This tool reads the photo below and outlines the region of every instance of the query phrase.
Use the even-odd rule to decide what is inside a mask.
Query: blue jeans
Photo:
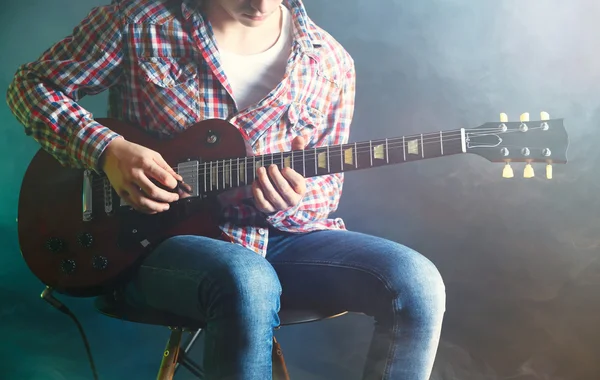
[[[145,259],[136,275],[128,285],[126,293],[131,302],[139,302],[206,322],[204,369],[208,380],[263,380],[271,378],[271,357],[273,330],[279,323],[278,313],[281,304],[286,308],[336,308],[373,316],[375,320],[375,329],[369,350],[363,378],[371,380],[425,380],[429,378],[438,346],[445,306],[445,288],[438,270],[428,259],[411,249],[388,240],[350,231],[321,231],[304,234],[289,234],[270,230],[267,259],[247,249],[231,243],[198,236],[180,236],[171,238],[159,246]]]

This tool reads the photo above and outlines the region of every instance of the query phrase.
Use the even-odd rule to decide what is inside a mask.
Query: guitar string
[[[261,157],[271,159],[271,157],[280,156],[276,159],[280,161],[281,154],[287,154],[290,158],[292,155],[290,150],[286,152],[277,152],[260,155],[216,160],[200,163],[199,166],[208,166],[206,173],[210,172],[210,165],[214,167],[216,162],[219,168],[216,171],[217,175],[226,172],[221,168],[224,163],[231,161],[237,163],[239,158],[241,167],[243,159],[250,167],[254,161],[260,161]],[[294,157],[292,164],[302,164],[306,159],[313,160],[327,149],[327,147],[320,147],[316,148],[310,148],[303,151],[299,150],[293,152],[304,152],[303,157]],[[355,151],[357,155],[372,151],[371,146],[373,142],[384,142],[384,140],[371,140],[373,141],[356,143],[356,147]],[[347,144],[337,144],[330,147],[329,154],[329,158],[341,158],[341,153],[338,148],[344,145],[354,149],[355,143],[349,143]],[[388,150],[402,149],[406,144],[402,142],[402,138],[388,138]],[[178,171],[176,167],[170,167],[176,172],[181,175],[189,174],[191,172],[197,172],[198,175],[205,176],[205,171],[203,168],[197,169],[196,168]],[[451,142],[460,141],[462,137],[460,132],[451,132],[441,141],[446,142]],[[427,137],[423,136],[423,144],[429,145],[433,143],[440,144],[439,133],[435,136]],[[93,188],[102,187],[103,183],[105,176],[93,179]],[[414,138],[411,136],[410,140],[421,140],[420,137]],[[212,173],[215,174],[215,169]]]
[[[227,159],[215,160],[200,164],[202,168],[196,169],[197,168],[186,170],[186,169],[179,171],[180,175],[185,175],[195,171],[197,175],[204,177],[205,181],[212,176],[216,175],[218,184],[215,184],[218,190],[224,190],[219,188],[222,182],[219,177],[219,174],[228,173],[232,180],[234,178],[233,174],[235,170],[239,175],[243,171],[230,168],[229,170],[225,170],[224,165],[229,162],[231,163],[235,162],[234,168],[237,164],[238,158]],[[353,148],[356,146],[355,150],[357,155],[372,151],[372,144],[386,141],[380,139],[366,142],[342,144],[331,146],[329,146],[335,148],[329,150],[329,161],[334,160],[341,159],[342,153],[337,147],[346,146],[349,148]],[[269,161],[277,156],[276,160],[281,162],[281,154],[287,154],[291,157],[291,152],[276,152],[274,153],[255,156],[239,157],[240,160],[244,160],[247,163],[246,168],[253,165],[255,161],[260,163],[261,159],[264,161]],[[326,152],[327,147],[305,149],[303,157],[294,157],[291,166],[295,166],[296,163],[305,164],[307,158],[313,162],[313,160],[317,160],[317,156]],[[409,140],[414,140],[418,141],[422,139],[424,144],[440,144],[439,133],[429,133],[420,138],[420,135],[414,136],[410,136]],[[490,128],[489,130],[494,131],[491,133],[482,132],[483,129],[465,130],[466,133],[468,130],[470,135],[474,135],[478,137],[496,135],[501,133],[516,132],[522,132],[514,128],[504,132],[500,131],[496,128]],[[393,150],[401,148],[406,148],[406,144],[399,141],[403,139],[401,136],[396,138],[388,138],[388,150]],[[447,142],[462,140],[462,134],[459,130],[448,132],[442,142]],[[104,177],[93,179],[92,188],[96,189],[104,186]],[[247,181],[251,176],[255,181],[256,174],[249,176],[245,173],[244,177]],[[225,181],[225,185],[233,186]],[[541,129],[541,127],[534,127],[533,129]],[[452,138],[452,136],[461,136],[458,138]],[[400,147],[395,143],[396,142],[400,143]],[[238,180],[237,174],[234,180]],[[217,168],[215,169],[214,163],[216,163]],[[302,152],[302,150],[298,150],[297,152]],[[406,137],[404,137],[404,141],[406,141]],[[206,165],[206,170],[203,168]],[[346,169],[349,171],[353,169]],[[245,182],[246,181],[239,181],[245,183]],[[174,168],[177,173],[176,168]]]
[[[276,161],[281,161],[282,154],[287,155],[287,159],[292,157],[291,151],[285,152],[277,152],[254,156],[241,157],[208,161],[198,165],[202,167],[207,166],[206,172],[203,168],[184,169],[178,172],[176,167],[170,167],[181,175],[189,174],[191,170],[199,175],[206,177],[216,162],[217,169],[212,169],[212,175],[217,175],[225,173],[233,174],[234,169],[230,168],[229,170],[221,169],[226,163],[235,163],[234,166],[238,166],[237,162],[243,160],[247,163],[246,167],[253,166],[253,162],[271,161],[273,157]],[[379,139],[365,142],[339,144],[327,147],[310,148],[303,151],[299,150],[293,152],[304,152],[303,157],[294,157],[292,161],[292,165],[298,163],[301,165],[308,159],[311,161],[318,159],[318,155],[326,152],[329,147],[329,161],[340,159],[343,154],[340,150],[343,146],[347,149],[354,149],[353,152],[357,155],[372,151],[373,142],[380,146],[385,143],[386,139]],[[417,141],[419,145],[441,144],[444,142],[453,142],[462,140],[462,132],[459,130],[447,132],[443,135],[440,142],[440,133],[431,133],[420,135],[413,135],[408,137],[387,138],[387,150],[403,149],[407,148],[406,141]],[[472,137],[481,137],[507,133],[522,132],[517,129],[510,129],[504,132],[500,131],[496,128],[491,128],[487,130],[481,129],[475,129],[469,130],[465,129],[465,133],[469,133]],[[92,188],[103,187],[105,176],[93,179]],[[529,129],[541,129],[541,127],[534,127]],[[234,170],[239,173],[241,170]]]

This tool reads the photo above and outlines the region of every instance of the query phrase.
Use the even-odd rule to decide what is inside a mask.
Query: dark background
[[[503,111],[514,121],[524,111],[536,120],[541,110],[565,121],[570,137],[569,164],[554,167],[554,181],[543,179],[543,167],[537,167],[537,177],[529,180],[522,179],[522,166],[515,167],[515,179],[501,179],[501,166],[468,154],[348,174],[339,214],[351,229],[375,234],[409,244],[430,258],[439,267],[447,286],[447,310],[442,338],[432,379],[594,380],[600,378],[599,288],[600,284],[598,221],[598,131],[600,78],[598,44],[600,5],[596,0],[419,0],[305,0],[311,17],[338,39],[355,58],[358,72],[356,114],[351,139],[355,141],[480,125],[497,119]],[[26,136],[5,105],[0,105],[0,174],[0,237],[3,249],[0,262],[0,379],[91,379],[80,337],[71,321],[38,298],[43,286],[28,270],[19,253],[15,222],[20,181],[37,145]],[[278,332],[293,379],[359,379],[373,320],[360,314],[325,322],[285,328]],[[6,89],[18,65],[32,59],[71,30],[99,0],[25,0],[5,3],[0,12],[0,88]],[[154,379],[168,333],[165,328],[143,326],[109,319],[94,312],[89,299],[64,299],[80,318],[88,333],[102,379]],[[105,116],[106,94],[82,101],[98,117]],[[183,370],[178,378],[192,378]]]

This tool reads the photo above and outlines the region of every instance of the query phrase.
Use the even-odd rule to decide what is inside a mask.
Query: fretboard
[[[267,167],[273,163],[280,168],[289,167],[306,177],[311,177],[353,171],[457,154],[465,153],[464,144],[464,137],[460,129],[450,131],[360,142],[281,152],[263,155],[225,159],[221,160],[202,162],[198,164],[199,191],[206,193],[250,185],[256,178],[257,169],[262,166]]]

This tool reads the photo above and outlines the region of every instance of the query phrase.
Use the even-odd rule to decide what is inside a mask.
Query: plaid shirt
[[[308,148],[347,142],[354,109],[355,71],[353,60],[340,44],[310,20],[300,0],[283,0],[293,14],[293,47],[282,82],[259,103],[242,110],[236,109],[230,85],[221,65],[212,30],[193,0],[113,0],[110,5],[94,8],[71,35],[56,43],[37,60],[20,67],[8,91],[7,101],[17,119],[41,146],[65,166],[98,170],[98,161],[104,149],[118,135],[95,121],[92,115],[77,103],[82,97],[109,89],[109,116],[134,123],[160,135],[175,134],[204,119],[218,118],[227,120],[238,128],[255,155],[290,150],[293,138],[301,134],[309,137]],[[236,242],[264,256],[268,241],[268,227],[297,233],[323,229],[345,229],[343,220],[328,217],[337,207],[342,191],[343,173],[307,178],[307,193],[296,207],[266,216],[256,210],[252,202],[237,202],[223,207],[221,229]]]

